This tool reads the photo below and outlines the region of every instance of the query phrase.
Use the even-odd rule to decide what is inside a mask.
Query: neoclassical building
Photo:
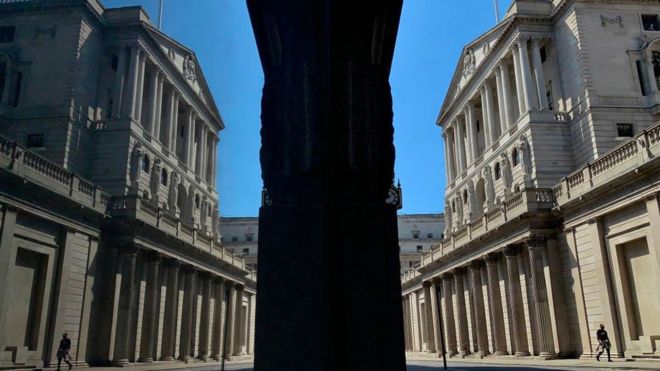
[[[400,214],[397,218],[399,242],[401,274],[411,270],[420,263],[422,254],[428,252],[432,246],[436,245],[441,241],[445,227],[443,214]]]
[[[221,238],[225,247],[235,254],[242,256],[245,261],[246,266],[257,271],[257,259],[259,231],[259,222],[258,217],[222,217],[220,223],[220,228]]]
[[[406,346],[409,351],[447,352],[448,356],[534,356],[542,358],[594,356],[598,344],[594,333],[603,323],[612,338],[612,351],[616,357],[643,357],[656,354],[660,323],[655,313],[660,306],[660,218],[658,196],[660,189],[660,127],[659,122],[660,84],[660,1],[568,0],[514,0],[501,23],[465,46],[436,123],[441,126],[446,155],[445,238],[422,257],[420,267],[402,277]]]
[[[218,196],[215,187],[218,134],[224,125],[194,52],[158,30],[141,7],[107,9],[97,0],[20,0],[0,2],[0,283],[0,368],[53,365],[62,332],[72,340],[71,356],[77,364],[117,364],[220,359],[253,352],[256,277],[243,260],[222,246],[219,233]]]

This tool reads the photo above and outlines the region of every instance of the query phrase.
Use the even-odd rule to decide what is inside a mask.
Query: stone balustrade
[[[560,207],[592,190],[605,184],[613,178],[620,176],[635,170],[660,154],[660,122],[642,132],[630,140],[617,147],[602,157],[586,165],[581,169],[565,177],[557,186],[553,187],[552,192],[556,201],[556,206]]]
[[[0,165],[4,169],[13,173],[31,182],[39,184],[52,191],[69,198],[101,213],[105,213],[111,198],[93,184],[66,170],[38,155],[28,150],[14,141],[0,136]]]
[[[515,193],[509,198],[470,223],[461,227],[453,232],[421,257],[420,267],[423,267],[464,246],[470,242],[490,232],[499,228],[505,224],[516,219],[524,214],[542,211],[549,211],[553,208],[554,200],[552,190],[531,188]],[[421,275],[415,270],[406,273],[402,277],[402,283],[405,283]]]
[[[169,210],[166,210],[156,206],[150,201],[135,195],[128,196],[113,197],[107,212],[112,216],[118,216],[134,218],[146,223],[182,240],[196,247],[229,264],[241,269],[246,269],[244,259],[222,246],[218,240],[218,236],[206,236],[196,228],[188,224]]]

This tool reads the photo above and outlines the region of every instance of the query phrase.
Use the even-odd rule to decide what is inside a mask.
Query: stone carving
[[[478,203],[476,197],[475,187],[474,183],[472,179],[471,178],[468,182],[468,197],[470,208],[470,220],[472,220],[480,215],[480,212]]]
[[[471,49],[467,49],[464,56],[463,61],[463,74],[466,78],[467,77],[473,73],[476,67],[476,62],[474,54]]]
[[[485,56],[489,54],[491,50],[490,44],[489,43],[485,43],[482,48],[482,51]]]
[[[602,26],[605,27],[609,24],[618,24],[620,28],[621,27],[624,27],[623,22],[623,17],[619,15],[615,17],[610,18],[603,15],[600,16]]]
[[[205,195],[202,199],[200,210],[200,225],[202,230],[204,234],[208,234],[208,222],[207,224],[209,211],[208,209],[210,205],[209,204]]]
[[[168,209],[171,213],[175,215],[179,212],[177,203],[178,197],[178,193],[179,177],[177,172],[171,172],[170,177],[169,189],[168,196]]]
[[[188,191],[188,199],[186,205],[186,209],[185,216],[188,222],[194,227],[198,227],[197,220],[198,220],[195,215],[195,198],[196,194],[195,189],[193,184],[190,184]]]
[[[529,145],[525,136],[521,136],[519,139],[518,148],[520,163],[524,175],[530,175],[530,160]]]
[[[464,222],[464,215],[463,204],[461,200],[460,196],[456,196],[455,200],[456,206],[457,218],[456,222],[458,227],[462,226]]]
[[[193,55],[187,55],[185,59],[183,65],[183,74],[185,78],[194,82],[197,79],[196,74],[196,68],[194,60],[192,56]]]
[[[485,194],[486,198],[485,203],[486,207],[490,209],[494,203],[495,193],[493,181],[492,172],[490,166],[486,166],[483,170],[482,177],[484,178],[485,186]]]
[[[510,193],[512,184],[512,174],[511,169],[510,162],[505,151],[500,154],[500,166],[501,172],[504,188],[505,195],[508,195]]]
[[[445,202],[444,214],[445,220],[445,232],[444,230],[445,237],[449,235],[451,231],[452,221],[452,213],[451,208],[449,202]]]
[[[176,56],[175,52],[173,48],[169,48],[168,53],[168,58],[172,61],[176,60],[175,59],[175,55]]]
[[[218,206],[214,205],[212,210],[212,214],[211,216],[212,220],[211,223],[212,233],[215,237],[216,235],[219,241],[221,239],[220,232],[220,222]]]
[[[150,179],[150,186],[151,198],[154,204],[154,205],[158,206],[159,202],[159,195],[161,180],[160,180],[162,168],[160,159],[155,159],[151,170]]]
[[[142,148],[141,143],[137,142],[134,146],[131,154],[130,175],[130,179],[132,183],[131,187],[135,193],[138,189],[138,181],[140,173],[143,154],[144,154]]]

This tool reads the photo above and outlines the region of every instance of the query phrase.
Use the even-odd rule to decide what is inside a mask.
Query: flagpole
[[[499,9],[498,0],[494,0],[494,4],[496,20],[496,23],[499,23]],[[162,3],[162,0],[161,1]]]
[[[159,9],[158,22],[158,26],[159,30],[162,29],[162,23],[163,5],[163,1],[165,0],[159,0]]]

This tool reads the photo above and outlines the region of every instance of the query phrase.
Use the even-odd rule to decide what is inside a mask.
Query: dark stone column
[[[223,334],[224,340],[224,358],[230,361],[233,354],[235,325],[236,291],[234,283],[231,281],[227,281],[225,285],[228,287],[229,292],[228,299],[226,304],[228,307],[226,320],[226,327],[225,334]]]
[[[532,295],[535,309],[536,321],[536,329],[538,342],[539,356],[547,359],[552,358],[557,356],[554,346],[548,299],[548,295],[545,278],[544,271],[543,251],[546,247],[546,241],[545,236],[533,235],[525,240],[529,251],[530,266],[532,286]]]
[[[523,302],[518,264],[519,247],[515,245],[509,245],[504,248],[504,253],[507,267],[508,283],[509,288],[508,303],[510,310],[513,327],[512,335],[514,340],[514,356],[529,356],[528,345],[526,331],[526,326],[523,308]]]
[[[467,311],[464,292],[464,282],[463,278],[466,270],[460,266],[452,271],[457,303],[457,313],[458,329],[457,333],[459,338],[458,343],[460,355],[464,357],[470,353],[470,344],[467,317]]]
[[[506,348],[506,338],[503,313],[501,300],[500,285],[498,269],[498,263],[499,255],[495,254],[488,254],[485,259],[486,263],[488,282],[489,306],[492,324],[493,354],[497,356],[508,355],[508,352]]]
[[[221,277],[216,277],[214,280],[214,297],[215,301],[212,346],[212,357],[220,362],[222,355],[222,344],[224,340],[224,335],[226,304],[224,279]]]
[[[399,270],[396,206],[385,203],[392,185],[394,158],[391,93],[388,80],[402,2],[398,0],[247,0],[248,7],[265,75],[262,105],[261,156],[262,176],[268,197],[260,212],[259,270],[256,328],[255,370],[405,370],[404,339]]]
[[[139,362],[149,363],[153,363],[154,343],[154,339],[157,330],[156,325],[156,310],[158,302],[158,278],[160,261],[161,257],[157,252],[150,252],[146,257],[147,272],[146,291],[144,301],[144,312],[142,322],[142,331],[140,349],[140,355]]]
[[[199,320],[200,321],[199,332],[199,343],[197,351],[198,355],[197,356],[200,360],[207,361],[209,357],[209,337],[212,324],[210,323],[211,289],[211,278],[209,274],[199,274],[199,282],[202,292],[202,299],[201,312]]]
[[[484,265],[482,260],[475,260],[470,263],[470,268],[472,283],[472,296],[474,304],[475,323],[473,325],[476,329],[478,355],[482,357],[490,354],[488,346],[487,328],[482,284],[481,275],[481,270]]]
[[[191,358],[191,348],[193,332],[194,302],[196,296],[195,283],[195,278],[196,272],[194,268],[190,266],[186,266],[183,270],[184,286],[183,309],[183,314],[181,319],[180,350],[179,358],[187,363]]]
[[[121,281],[119,303],[117,314],[116,330],[113,361],[114,365],[124,365],[129,363],[129,348],[131,333],[131,325],[133,318],[133,305],[135,293],[135,281],[137,258],[137,248],[132,245],[120,248],[120,255],[118,261],[117,271],[121,276]]]
[[[164,322],[162,334],[162,351],[161,360],[166,361],[170,361],[174,360],[175,354],[175,345],[177,322],[178,292],[179,292],[178,285],[180,261],[173,259],[168,259],[166,264],[168,272],[167,275],[166,304],[164,310]]]

